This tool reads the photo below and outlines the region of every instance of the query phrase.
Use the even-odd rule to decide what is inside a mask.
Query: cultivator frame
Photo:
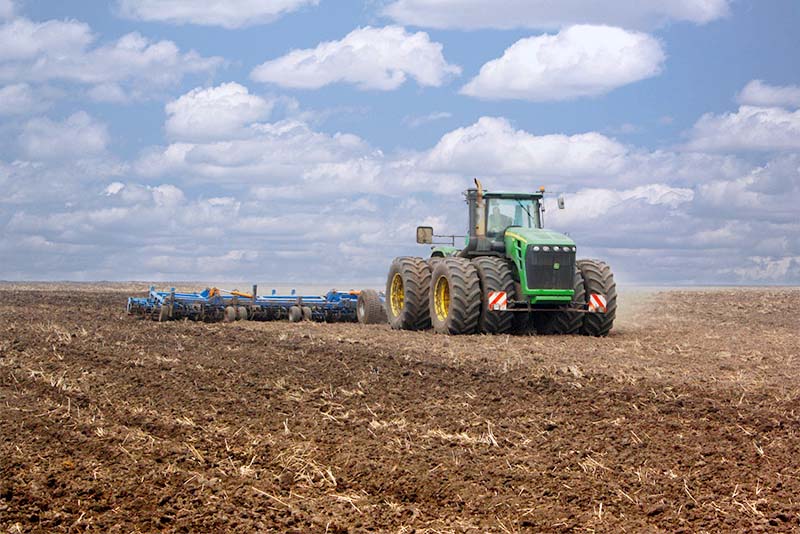
[[[279,295],[274,288],[270,295],[259,296],[257,286],[253,285],[251,293],[210,288],[198,293],[178,292],[173,287],[168,291],[159,291],[152,285],[147,297],[129,297],[126,309],[128,313],[159,321],[182,319],[209,322],[243,320],[253,320],[264,321],[288,319],[295,321],[303,319],[321,322],[356,322],[359,291],[350,291],[344,292],[332,290],[323,296],[315,295],[298,295],[294,289],[287,295]]]

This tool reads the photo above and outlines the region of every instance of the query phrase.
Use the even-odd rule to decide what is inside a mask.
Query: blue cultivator
[[[252,293],[208,288],[199,293],[186,293],[176,292],[173,287],[170,291],[157,291],[152,285],[146,298],[129,297],[127,305],[127,312],[160,321],[176,319],[186,319],[211,322],[223,320],[227,322],[238,320],[275,320],[288,319],[293,322],[304,320],[312,320],[320,322],[357,322],[357,303],[360,292],[353,291],[347,292],[330,291],[324,296],[297,295],[294,290],[288,295],[278,295],[274,289],[270,295],[257,296],[257,286],[253,286]]]

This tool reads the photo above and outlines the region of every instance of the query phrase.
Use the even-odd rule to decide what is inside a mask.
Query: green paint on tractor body
[[[460,250],[459,248],[452,246],[437,246],[432,248],[431,257],[444,257],[455,256]]]
[[[574,289],[552,289],[530,288],[528,282],[528,271],[526,267],[526,254],[529,246],[568,248],[575,248],[575,242],[566,235],[556,232],[539,228],[529,228],[511,227],[506,229],[504,237],[505,245],[505,256],[513,262],[519,278],[522,295],[533,304],[540,303],[570,303],[574,294]],[[553,267],[556,271],[561,269],[560,262],[553,262]]]

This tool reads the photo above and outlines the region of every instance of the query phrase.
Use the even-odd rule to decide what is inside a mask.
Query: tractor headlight
[[[550,247],[548,246],[543,246],[542,249],[543,251],[548,252],[550,249]]]
[[[557,252],[560,251],[560,247],[559,246],[555,246],[554,245],[553,250]]]
[[[533,251],[537,252],[540,251],[540,247],[538,246],[533,246]]]

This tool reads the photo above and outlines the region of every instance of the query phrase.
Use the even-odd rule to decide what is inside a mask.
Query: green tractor
[[[387,279],[385,307],[389,323],[394,329],[423,330],[433,327],[437,333],[452,334],[531,332],[542,334],[579,334],[605,337],[612,328],[616,310],[616,287],[610,267],[602,261],[585,259],[576,261],[576,244],[569,236],[543,229],[543,188],[533,193],[513,193],[485,192],[477,178],[474,189],[468,189],[465,194],[469,210],[469,234],[462,250],[452,246],[434,246],[430,258],[400,257],[393,259]],[[417,243],[434,244],[434,235],[432,227],[417,227]],[[559,199],[559,207],[563,207],[563,199]]]

